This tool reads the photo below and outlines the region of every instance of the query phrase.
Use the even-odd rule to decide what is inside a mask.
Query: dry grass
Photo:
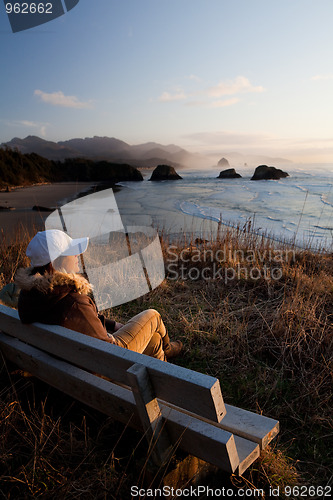
[[[332,254],[297,250],[242,230],[221,229],[210,241],[196,241],[190,238],[186,244],[170,241],[164,234],[162,243],[167,277],[163,284],[148,295],[115,309],[111,314],[119,321],[125,321],[144,308],[153,307],[160,311],[172,337],[183,339],[185,352],[178,364],[219,377],[225,402],[280,419],[281,431],[277,440],[245,474],[242,479],[230,478],[235,488],[244,486],[262,488],[267,492],[272,487],[304,483],[326,485],[331,480],[332,460],[332,441],[333,263]],[[28,391],[24,386],[15,392],[10,385],[5,385],[1,394],[1,423],[2,429],[0,490],[5,498],[37,497],[52,498],[56,495],[69,498],[110,498],[117,490],[117,498],[122,498],[129,481],[135,480],[145,459],[145,445],[138,445],[136,459],[132,461],[133,442],[140,443],[140,436],[125,431],[120,444],[117,439],[122,427],[97,415],[76,403],[71,411],[59,409],[59,401],[50,397],[46,406],[43,399],[33,399],[35,407],[31,407],[31,397],[25,394],[39,383],[28,381]],[[29,235],[11,247],[0,249],[0,278],[4,284],[12,279],[17,268],[26,264],[24,250]],[[30,406],[22,407],[22,398],[30,401]],[[105,437],[111,427],[118,431]],[[82,417],[82,410],[86,416],[85,422]],[[214,477],[212,484],[220,479]]]
[[[0,408],[0,425],[1,431],[0,458],[1,470],[0,493],[3,498],[23,499],[30,498],[84,498],[90,499],[129,498],[120,491],[128,491],[128,476],[134,481],[132,474],[126,474],[126,467],[132,466],[135,448],[141,446],[141,437],[127,430],[127,435],[118,424],[93,411],[65,397],[60,393],[35,380],[26,380],[18,373],[11,375],[11,385],[7,391],[1,393]],[[127,439],[131,444],[131,450],[126,442]]]

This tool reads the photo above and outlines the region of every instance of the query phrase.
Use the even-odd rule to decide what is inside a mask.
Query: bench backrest
[[[226,413],[219,382],[216,378],[146,356],[111,344],[56,325],[47,325],[36,323],[29,325],[25,325],[20,322],[17,311],[8,307],[0,305],[0,329],[7,334],[84,369],[104,376],[117,383],[128,385],[127,369],[137,363],[147,368],[156,397],[163,401],[213,421],[220,422]]]

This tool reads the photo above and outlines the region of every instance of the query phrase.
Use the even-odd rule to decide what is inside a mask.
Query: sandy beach
[[[14,190],[10,192],[0,192],[0,218],[1,236],[8,245],[15,240],[17,233],[24,231],[35,231],[44,229],[44,221],[50,212],[32,210],[32,207],[36,205],[54,209],[57,205],[61,206],[74,199],[79,193],[87,191],[93,187],[96,183],[80,182],[67,182],[63,183],[57,183],[20,188]]]

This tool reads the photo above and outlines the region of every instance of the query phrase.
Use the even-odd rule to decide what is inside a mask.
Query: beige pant
[[[124,325],[116,332],[113,335],[118,346],[124,347],[130,350],[148,355],[162,360],[166,360],[163,348],[163,338],[167,332],[161,317],[159,313],[153,309],[148,309],[136,315]]]

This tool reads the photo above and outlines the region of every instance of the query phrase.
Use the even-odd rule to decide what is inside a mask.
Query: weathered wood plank
[[[0,333],[0,347],[5,357],[19,366],[56,388],[86,404],[128,425],[143,430],[132,392],[127,388],[118,386],[59,359],[54,358],[48,354],[34,347],[25,344],[19,340]],[[229,472],[235,472],[239,464],[239,460],[233,435],[229,432],[182,412],[160,403],[162,415],[166,422],[167,431],[177,448],[200,458]]]
[[[145,432],[154,463],[159,466],[167,462],[170,458],[172,454],[172,446],[164,424],[160,407],[154,394],[152,386],[150,382],[148,372],[146,368],[139,364],[135,364],[127,370],[129,380],[136,403],[137,410]]]
[[[221,422],[218,423],[205,418],[198,415],[197,417],[210,424],[220,428],[258,444],[263,450],[279,432],[279,422],[271,418],[261,415],[226,404],[227,413]],[[183,412],[192,415],[192,413],[182,408],[177,408]],[[173,407],[169,402],[164,403]]]
[[[253,441],[259,444],[261,449],[264,449],[269,443],[279,432],[279,422],[271,418],[261,415],[229,405],[226,405],[227,413],[223,421],[219,424],[223,429],[242,437]]]
[[[27,371],[41,380],[82,402],[118,420],[123,423],[135,428],[141,428],[141,423],[136,411],[134,398],[131,391],[122,389],[123,388],[54,357],[36,348],[23,343],[19,340],[8,336],[0,332],[0,348],[5,358],[16,364],[18,367]]]
[[[166,427],[173,443],[179,443],[179,448],[185,450],[189,453],[199,458],[203,458],[203,452],[211,459],[203,459],[208,462],[219,467],[228,472],[235,472],[239,464],[239,459],[236,447],[234,436],[218,427],[203,421],[198,418],[194,418],[187,413],[183,413],[162,404],[161,405],[162,414],[166,421]]]
[[[17,311],[0,304],[0,326],[8,334],[38,348],[62,358],[78,366],[82,366],[90,371],[98,373],[123,384],[128,384],[126,372],[133,364],[138,363],[146,367],[156,395],[161,400],[168,401],[176,406],[182,407],[193,413],[197,413],[213,421],[220,422],[226,413],[219,381],[212,377],[131,351],[56,325],[47,325],[36,323],[32,325],[25,325],[20,322]]]
[[[238,436],[234,435],[236,447],[238,453],[239,459],[239,464],[236,472],[241,476],[245,471],[260,455],[260,448],[258,444]]]

